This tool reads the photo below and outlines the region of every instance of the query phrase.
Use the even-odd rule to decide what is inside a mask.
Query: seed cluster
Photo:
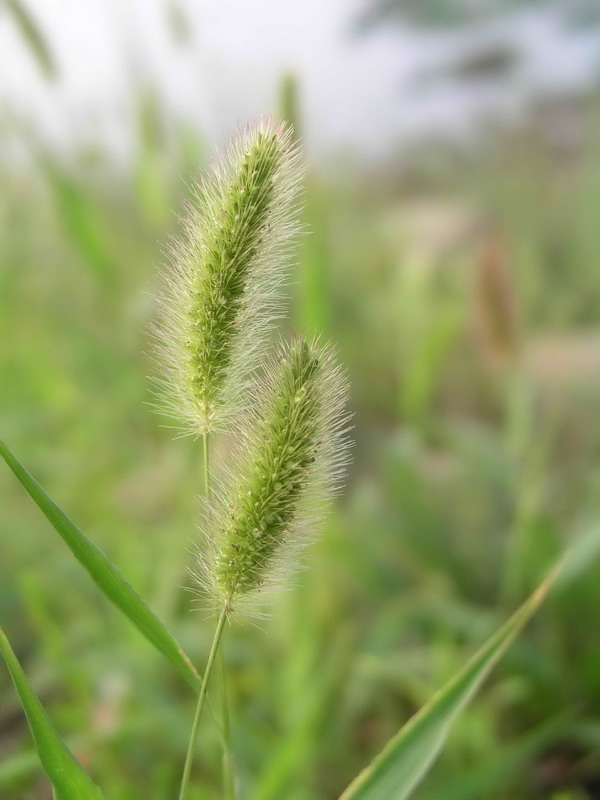
[[[245,391],[268,343],[268,333],[278,315],[281,302],[280,285],[286,279],[293,245],[299,229],[294,211],[302,175],[298,152],[292,142],[291,130],[264,121],[244,134],[231,148],[227,158],[196,188],[184,222],[185,235],[172,243],[169,268],[163,271],[160,319],[155,331],[163,373],[157,381],[160,406],[181,423],[185,432],[197,435],[231,428],[245,400]]]
[[[234,607],[269,588],[276,588],[281,580],[298,561],[297,554],[310,540],[309,528],[321,517],[321,506],[338,486],[346,459],[346,382],[331,349],[314,341],[298,339],[284,346],[278,356],[267,365],[264,376],[257,382],[252,402],[254,409],[247,434],[234,457],[234,469],[217,483],[218,489],[204,510],[205,527],[204,546],[198,551],[199,567],[196,576],[200,588],[211,597]]]
[[[165,273],[161,320],[156,332],[164,370],[159,384],[162,407],[183,423],[185,432],[203,435],[225,430],[237,432],[231,454],[211,475],[209,496],[204,499],[201,527],[203,539],[197,553],[196,586],[216,606],[229,611],[248,604],[271,588],[277,588],[299,561],[299,552],[313,538],[324,504],[340,484],[347,455],[346,382],[331,348],[315,340],[296,339],[280,348],[279,356],[265,357],[274,320],[279,316],[281,283],[285,280],[292,250],[299,228],[295,212],[302,173],[299,151],[292,143],[292,130],[265,122],[251,128],[233,145],[227,159],[198,186],[185,221],[185,236],[171,248],[171,270]]]
[[[249,274],[268,227],[270,205],[273,199],[275,181],[282,154],[279,140],[275,134],[259,132],[244,156],[240,169],[228,191],[223,205],[222,218],[213,233],[213,240],[203,245],[205,252],[205,268],[200,271],[189,312],[190,335],[185,344],[189,352],[189,378],[199,415],[204,417],[206,426],[210,427],[210,416],[224,382],[231,361],[236,327],[244,301]]]
[[[318,450],[319,408],[319,355],[304,342],[289,353],[288,359],[282,359],[275,392],[270,402],[260,436],[262,442],[251,470],[239,488],[231,507],[230,518],[216,566],[217,579],[224,595],[231,596],[251,591],[260,585],[277,546],[283,542],[295,513],[299,497],[305,484],[307,472]]]

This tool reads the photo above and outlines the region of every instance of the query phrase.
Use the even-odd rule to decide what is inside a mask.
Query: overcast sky
[[[273,110],[281,71],[294,69],[300,80],[305,135],[310,148],[320,154],[349,147],[365,155],[382,155],[399,140],[439,126],[457,131],[466,127],[474,114],[501,109],[506,113],[517,113],[525,104],[532,87],[558,83],[577,84],[590,75],[595,56],[592,38],[564,39],[554,19],[528,14],[510,26],[510,36],[529,53],[520,80],[493,92],[486,86],[442,89],[426,96],[410,90],[417,71],[463,49],[468,38],[452,41],[438,35],[424,36],[389,28],[359,38],[352,35],[352,25],[362,4],[353,0],[177,0],[190,24],[190,41],[178,43],[168,23],[168,0],[23,0],[42,28],[58,65],[59,78],[52,84],[43,77],[6,12],[0,10],[0,97],[23,117],[32,120],[53,142],[64,143],[72,136],[99,138],[122,151],[127,149],[127,120],[131,115],[131,90],[135,80],[144,79],[157,87],[169,117],[196,121],[210,140],[216,140],[242,120]]]

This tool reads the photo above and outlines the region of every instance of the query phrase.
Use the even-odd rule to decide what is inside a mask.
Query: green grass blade
[[[392,738],[381,752],[366,769],[362,771],[344,792],[339,800],[402,800],[409,797],[424,775],[447,739],[452,723],[471,699],[496,663],[539,606],[549,590],[558,572],[558,566],[515,613],[481,648],[459,673],[444,687]]]
[[[0,651],[6,663],[28,721],[39,758],[45,771],[62,800],[101,800],[103,795],[63,742],[31,687],[2,629],[0,627]]]
[[[119,608],[154,646],[173,664],[192,687],[198,689],[200,685],[200,678],[189,659],[173,637],[151,610],[132,586],[111,562],[102,550],[89,539],[51,499],[40,485],[0,439],[0,453],[19,481],[45,515],[79,562],[84,567],[98,587],[111,602]]]

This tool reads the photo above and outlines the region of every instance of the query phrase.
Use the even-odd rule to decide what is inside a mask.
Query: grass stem
[[[221,638],[229,609],[227,602],[223,608],[218,621],[203,678],[200,690],[186,757],[179,796],[179,800],[187,800],[189,784],[199,724],[204,704],[206,698],[209,680],[218,650]]]
[[[227,681],[223,651],[221,647],[218,652],[219,670],[219,685],[221,697],[222,731],[222,769],[223,793],[225,800],[234,800],[235,796],[233,768],[233,761],[230,748],[230,733]],[[210,491],[210,452],[209,433],[204,433],[203,438],[205,494],[208,498]]]
[[[210,454],[209,449],[209,434],[205,433],[203,436],[204,469],[204,480],[205,496],[208,497],[210,490],[210,484],[209,461]]]
[[[223,648],[221,647],[218,652],[219,668],[219,677],[221,697],[222,723],[223,742],[222,763],[222,771],[223,793],[225,800],[235,800],[235,786],[232,755],[230,745],[230,721],[225,661]]]

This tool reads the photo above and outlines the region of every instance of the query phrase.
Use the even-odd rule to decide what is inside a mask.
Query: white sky
[[[448,90],[423,98],[408,89],[416,70],[464,47],[464,40],[450,41],[435,35],[419,36],[395,29],[383,30],[362,38],[351,37],[351,27],[362,4],[354,0],[178,0],[192,27],[192,41],[183,45],[176,43],[167,21],[168,0],[23,0],[44,32],[58,64],[59,79],[54,85],[45,80],[7,15],[0,8],[0,99],[59,145],[68,141],[72,135],[101,140],[126,151],[132,85],[140,77],[158,88],[169,117],[196,121],[209,140],[215,141],[241,121],[274,109],[281,72],[292,68],[300,79],[303,131],[312,150],[325,153],[349,147],[365,155],[380,155],[401,139],[438,126],[461,129],[475,113],[500,107],[513,112],[523,106],[532,87],[559,81],[576,83],[589,76],[597,41],[563,39],[553,18],[525,15],[510,36],[524,44],[529,55],[523,79],[499,93]]]

